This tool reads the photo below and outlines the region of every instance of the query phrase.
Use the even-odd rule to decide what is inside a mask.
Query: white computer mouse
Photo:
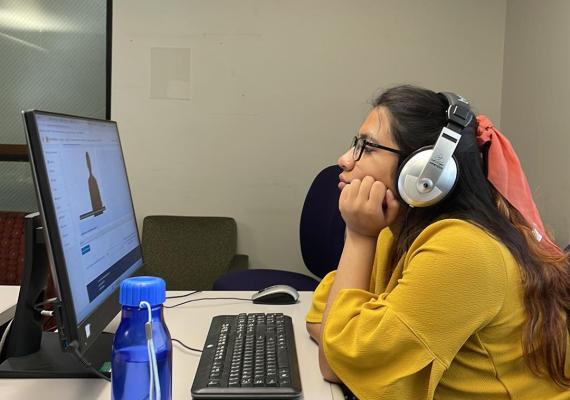
[[[252,295],[252,299],[253,303],[258,304],[293,304],[298,302],[299,296],[298,291],[294,288],[288,285],[274,285],[263,289]]]

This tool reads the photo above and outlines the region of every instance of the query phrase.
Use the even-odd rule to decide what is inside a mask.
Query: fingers
[[[372,205],[374,209],[380,208],[386,192],[386,186],[381,181],[376,181],[370,176],[366,176],[363,180],[355,179],[351,181],[348,185],[344,186],[341,192],[340,203],[349,201],[353,202],[358,200],[361,205],[366,205],[370,208]]]
[[[349,191],[348,192],[349,198],[353,200],[357,198],[358,197],[362,181],[358,179],[353,179],[348,186]]]
[[[339,203],[340,207],[346,207],[347,203],[352,203],[357,196],[360,184],[360,180],[356,179],[347,184],[343,187],[340,196]]]
[[[369,199],[369,203],[377,210],[382,210],[382,204],[385,197],[387,188],[383,183],[379,181],[375,181],[372,185],[370,192]]]
[[[345,185],[342,189],[339,201],[339,209],[348,229],[362,235],[373,237],[377,236],[381,229],[392,223],[397,217],[399,208],[399,204],[391,190],[387,189],[386,185],[380,181],[375,181],[371,176],[367,176],[361,180],[355,179]]]
[[[387,223],[390,224],[395,220],[399,212],[400,204],[392,191],[388,189],[386,192],[386,202],[387,206],[385,216]]]
[[[355,200],[356,199],[366,202],[370,196],[370,192],[372,187],[375,182],[373,177],[367,176],[361,180],[357,179],[352,180],[348,185],[344,186],[341,195],[341,197],[343,193],[347,199]]]
[[[351,182],[343,187],[340,195],[339,202],[339,210],[343,213],[353,201],[352,199],[353,195],[353,190],[354,186],[352,186],[354,182]]]
[[[374,178],[370,176],[365,176],[359,186],[358,196],[361,200],[366,202],[370,198],[371,190],[375,182]]]

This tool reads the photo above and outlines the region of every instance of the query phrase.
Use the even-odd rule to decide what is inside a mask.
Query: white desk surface
[[[18,298],[20,286],[0,285],[0,326],[8,322],[14,315]]]
[[[343,396],[339,386],[323,381],[318,364],[318,348],[306,332],[304,318],[309,307],[312,292],[300,292],[300,302],[293,305],[259,305],[237,300],[216,300],[192,302],[173,309],[164,309],[165,319],[172,337],[178,339],[190,347],[202,348],[213,316],[224,314],[238,314],[242,312],[281,312],[292,317],[300,369],[304,400],[342,400]],[[25,400],[39,397],[43,400],[92,399],[111,399],[111,383],[98,379],[1,379],[0,384],[0,399]],[[182,348],[178,343],[173,343],[173,399],[191,399],[190,390],[199,360],[201,354]],[[166,304],[171,305],[194,298],[215,297],[230,297],[249,298],[253,292],[215,292],[211,291],[195,294],[186,298],[167,300]],[[4,308],[4,287],[0,287],[0,311]],[[8,304],[15,304],[17,297],[17,290],[15,295],[7,294]],[[111,329],[117,327],[119,316],[110,325]],[[168,295],[178,295],[186,292],[168,292]]]

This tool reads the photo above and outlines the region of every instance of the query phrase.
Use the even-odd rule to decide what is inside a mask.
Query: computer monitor
[[[118,284],[142,266],[142,251],[116,122],[38,111],[23,112],[29,152],[40,210],[41,219],[30,217],[27,221],[27,235],[26,266],[15,317],[2,353],[5,360],[0,366],[0,376],[17,376],[21,374],[33,377],[44,376],[74,376],[83,377],[91,375],[69,352],[83,355],[99,370],[110,360],[112,339],[100,334],[121,309],[118,300]],[[42,300],[47,264],[50,265],[58,300],[53,304],[58,327],[57,336],[40,333],[42,345],[25,343],[38,339],[37,327],[40,317],[37,302]],[[45,368],[38,370],[38,364],[46,364]]]

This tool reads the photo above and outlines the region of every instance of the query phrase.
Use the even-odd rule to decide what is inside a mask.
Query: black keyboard
[[[217,316],[213,318],[192,386],[191,393],[194,399],[302,399],[301,383],[291,318],[280,313],[272,314],[255,313],[257,314],[246,314]]]

